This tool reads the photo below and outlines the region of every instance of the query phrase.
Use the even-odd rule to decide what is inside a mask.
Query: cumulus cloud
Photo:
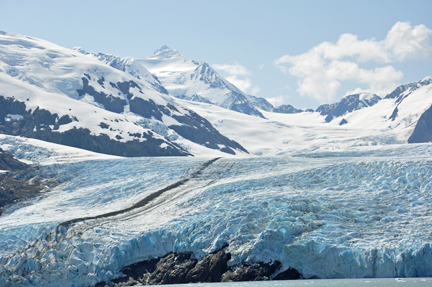
[[[273,106],[277,107],[283,104],[286,104],[288,99],[289,99],[289,96],[285,95],[281,95],[279,96],[270,98],[266,98],[266,100],[272,104]]]
[[[260,91],[259,87],[253,85],[250,76],[251,72],[239,63],[235,62],[233,65],[227,64],[220,65],[216,64],[212,65],[215,69],[223,73],[228,81],[234,85],[242,91],[249,94],[255,94]]]
[[[298,91],[301,95],[315,98],[323,103],[333,100],[341,86],[341,82],[346,81],[356,82],[367,86],[369,91],[380,94],[387,93],[396,86],[403,77],[403,73],[389,64],[412,59],[422,59],[429,58],[432,54],[432,48],[429,44],[429,37],[432,31],[423,25],[412,27],[409,22],[397,22],[391,29],[384,40],[378,41],[374,39],[360,40],[356,35],[348,34],[342,34],[336,43],[324,42],[302,54],[293,56],[285,55],[274,62],[286,74],[290,74],[298,78]],[[362,68],[358,65],[367,62],[374,62],[381,66],[371,69]]]

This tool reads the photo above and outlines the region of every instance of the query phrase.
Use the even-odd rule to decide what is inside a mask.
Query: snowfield
[[[239,263],[277,260],[283,263],[282,271],[290,267],[297,269],[305,278],[405,277],[432,276],[432,257],[431,240],[432,208],[430,200],[432,193],[432,144],[393,145],[368,147],[358,147],[357,151],[347,150],[292,154],[288,156],[237,158],[91,158],[85,160],[76,156],[71,160],[53,164],[51,156],[60,157],[64,151],[51,149],[23,140],[16,140],[12,148],[12,137],[2,137],[0,146],[20,157],[41,164],[36,174],[28,173],[21,176],[37,176],[57,181],[61,183],[51,191],[8,208],[0,218],[0,286],[87,286],[119,276],[120,267],[175,251],[192,251],[199,258],[228,244],[227,251],[232,253],[231,267]],[[127,208],[146,198],[152,199],[143,205],[133,209]],[[112,215],[103,215],[114,211],[120,211]]]
[[[212,105],[204,103],[185,101],[180,101],[186,106],[208,119],[222,134],[236,141],[246,148],[250,153],[259,156],[276,156],[303,153],[317,152],[357,150],[366,146],[383,146],[380,148],[390,145],[407,143],[421,115],[432,106],[432,77],[427,77],[420,82],[411,84],[411,88],[401,93],[400,99],[388,98],[382,99],[373,106],[356,110],[335,118],[330,122],[325,122],[325,117],[316,112],[305,112],[293,114],[284,114],[261,111],[265,119],[238,113]],[[339,125],[342,119],[346,120],[347,124]],[[396,109],[397,116],[392,117]]]

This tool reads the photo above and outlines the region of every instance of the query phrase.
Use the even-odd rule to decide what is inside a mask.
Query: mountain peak
[[[424,83],[427,84],[431,82],[432,82],[432,77],[430,76],[425,77],[422,81],[421,79],[420,83]]]
[[[163,45],[162,47],[155,51],[155,53],[167,50],[174,50],[172,49],[166,45]]]
[[[154,52],[153,56],[156,56],[160,58],[164,58],[169,59],[167,58],[181,57],[185,57],[176,50],[171,48],[166,45],[163,46]]]
[[[74,47],[71,49],[81,53],[85,55],[92,54],[88,52],[81,47]]]

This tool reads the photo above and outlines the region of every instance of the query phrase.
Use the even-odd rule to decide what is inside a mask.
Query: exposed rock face
[[[246,264],[242,267],[235,270],[230,270],[223,274],[221,282],[227,282],[250,281],[264,281],[269,280],[270,276],[278,270],[281,266],[281,262],[275,261],[277,262],[265,263],[260,262],[255,264]]]
[[[138,79],[142,79],[147,81],[150,84],[158,91],[163,94],[169,94],[159,81],[156,76],[153,75],[149,72],[141,65],[137,64],[133,58],[127,57],[123,58],[109,54],[100,53],[96,54],[89,53],[84,50],[80,48],[73,48],[83,54],[87,55],[91,55],[97,58],[101,61],[105,63],[114,68],[127,73],[133,76]]]
[[[161,258],[154,258],[150,260],[141,262],[125,267],[121,270],[125,276],[111,282],[109,286],[113,285],[117,287],[123,286],[144,285],[179,284],[186,283],[220,282],[257,281],[270,280],[270,276],[279,270],[281,266],[280,262],[276,261],[269,263],[260,262],[252,264],[244,264],[232,271],[226,264],[231,259],[231,255],[223,250],[205,256],[201,261],[193,258],[193,253],[188,252],[180,253],[170,253]],[[278,280],[289,280],[301,278],[301,274],[294,269],[290,268],[278,275],[273,279]],[[95,286],[105,286],[106,282],[102,282]]]
[[[46,184],[40,179],[36,178],[37,179],[29,178],[30,179],[16,177],[16,173],[7,173],[5,174],[0,174],[0,215],[3,213],[1,208],[7,205],[12,204],[18,201],[39,193],[43,189],[44,189]]]
[[[88,80],[90,76],[82,77],[83,85],[83,89],[77,90],[80,96],[87,94],[93,97],[95,101],[103,105],[105,109],[116,113],[120,113],[124,112],[124,107],[127,103],[126,98],[129,102],[129,107],[130,111],[149,119],[154,118],[159,121],[163,121],[163,115],[171,116],[183,125],[171,125],[170,128],[183,137],[194,142],[205,146],[214,149],[231,154],[235,154],[233,148],[248,153],[241,145],[234,141],[230,140],[221,134],[205,119],[196,113],[189,110],[189,114],[182,115],[174,105],[168,103],[166,106],[157,104],[151,99],[147,100],[136,96],[131,92],[131,88],[137,88],[139,93],[143,93],[140,87],[134,81],[109,83],[112,87],[118,89],[125,97],[124,99],[111,95],[107,95],[102,92],[96,92],[94,88],[88,85]],[[104,85],[104,79],[102,78],[98,82]],[[254,110],[262,116],[260,112],[255,109]],[[236,108],[249,108],[240,106]]]
[[[2,213],[2,207],[13,203],[39,193],[43,189],[50,186],[55,186],[57,182],[47,181],[34,175],[32,167],[16,159],[9,153],[4,151],[0,147],[0,170],[7,170],[10,172],[4,173],[0,173],[0,216]]]
[[[235,91],[233,91],[230,95],[224,102],[221,106],[227,108],[227,109],[235,111],[249,115],[257,116],[263,118],[265,118],[260,111],[256,109],[246,97],[246,96],[242,94]]]
[[[231,154],[235,154],[235,152],[230,148],[234,148],[242,151],[248,153],[241,145],[234,141],[229,139],[221,134],[214,128],[208,120],[200,116],[196,113],[190,110],[189,115],[181,116],[173,115],[173,118],[180,122],[181,122],[185,125],[171,125],[170,128],[171,128],[180,135],[194,142],[204,145],[209,148],[215,149],[219,149],[218,145],[223,145],[224,147],[220,149],[223,152]]]
[[[220,282],[223,274],[228,271],[227,263],[231,258],[231,254],[226,252],[222,250],[215,253],[216,254],[211,254],[205,257],[192,268],[188,273],[185,279],[186,282]]]
[[[390,117],[388,118],[393,121],[394,121],[398,115],[398,109],[396,106],[392,113]]]
[[[286,270],[280,273],[271,280],[294,280],[302,278],[302,276],[297,270],[290,267]]]
[[[124,106],[125,106],[127,102],[125,100],[118,97],[115,97],[111,95],[108,95],[103,92],[97,92],[93,87],[89,85],[89,82],[87,78],[83,77],[82,78],[83,84],[83,88],[78,90],[77,91],[80,97],[86,94],[93,96],[94,100],[98,103],[102,104],[106,110],[111,111],[116,113],[120,113],[124,112]],[[98,82],[103,84],[103,78]]]
[[[254,107],[270,112],[273,111],[274,107],[272,104],[265,99],[260,97],[256,97],[251,95],[248,95],[249,99],[252,100]]]
[[[8,170],[13,171],[22,170],[30,167],[26,164],[14,158],[11,154],[4,151],[0,148],[0,170]]]
[[[135,141],[121,142],[111,139],[107,134],[92,135],[88,129],[80,128],[75,128],[67,130],[63,132],[56,132],[60,126],[77,120],[74,116],[65,115],[61,117],[46,110],[37,108],[33,111],[26,109],[25,103],[16,100],[12,98],[6,98],[0,95],[0,133],[10,135],[27,137],[79,148],[102,153],[129,157],[138,156],[185,156],[190,154],[173,144],[165,148],[161,148],[161,144],[167,142],[157,139],[146,133],[137,135],[140,139],[145,138],[145,141]],[[21,116],[16,120],[6,120],[8,114],[16,114]]]
[[[221,134],[212,126],[210,122],[193,111],[189,110],[189,114],[181,115],[176,107],[170,104],[166,106],[158,105],[151,100],[148,101],[138,97],[133,97],[130,101],[130,109],[131,111],[144,117],[150,118],[149,114],[156,119],[161,120],[164,114],[172,117],[183,125],[170,125],[169,128],[170,128],[183,137],[197,143],[213,149],[219,149],[223,152],[231,154],[235,154],[232,148],[240,150],[246,153],[249,153],[241,145],[234,141],[229,139]],[[218,145],[224,146],[221,149]],[[177,115],[172,113],[177,112]]]
[[[166,257],[162,260],[158,262],[154,271],[143,280],[146,284],[150,285],[161,284],[167,284],[184,283],[186,282],[185,278],[190,270],[196,265],[197,259],[191,259],[191,253],[182,253],[178,254],[172,253]]]
[[[282,105],[278,107],[273,109],[273,112],[278,113],[282,113],[289,114],[300,113],[304,111],[301,109],[297,109],[295,108],[291,105]]]
[[[428,77],[418,82],[415,82],[404,85],[402,85],[398,87],[391,93],[386,96],[385,99],[396,99],[394,103],[399,103],[401,102],[414,91],[424,86],[430,85],[432,82],[432,77]]]
[[[342,119],[340,123],[339,124],[339,125],[343,125],[348,123],[349,122],[345,119]]]
[[[379,101],[382,99],[376,95],[369,95],[366,97],[361,94],[355,94],[353,95],[349,95],[343,98],[338,102],[330,105],[326,104],[319,106],[316,111],[322,115],[326,116],[325,121],[330,122],[336,117],[342,116],[355,110],[358,110],[367,107],[375,105]]]
[[[407,143],[419,143],[432,142],[432,106],[422,114],[419,119],[413,132],[409,138]]]

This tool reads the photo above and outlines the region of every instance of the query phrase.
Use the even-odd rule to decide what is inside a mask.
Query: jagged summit
[[[221,76],[208,63],[204,61],[200,63],[190,59],[181,54],[176,50],[164,45],[151,56],[144,59],[138,60],[142,65],[157,77],[162,84],[172,96],[183,99],[214,104],[229,109],[242,113],[263,117],[262,113],[257,110],[260,109],[271,111],[274,107],[263,98],[257,98],[246,94]]]
[[[71,49],[81,53],[82,54],[86,55],[91,54],[91,53],[85,50],[81,47],[77,46],[78,47],[74,47]]]
[[[377,95],[365,92],[356,94],[348,95],[342,98],[339,102],[331,104],[325,104],[320,106],[315,110],[322,115],[326,116],[325,121],[329,122],[333,120],[333,118],[342,116],[353,111],[372,106],[379,102],[382,98]]]
[[[151,57],[151,58],[155,58],[155,57],[163,59],[177,58],[179,57],[186,58],[186,57],[182,55],[179,51],[171,48],[166,45],[163,46],[154,52],[154,53]]]
[[[392,93],[388,94],[385,98],[387,99],[392,98],[390,99],[395,99],[396,97],[396,102],[400,102],[401,101],[412,92],[424,86],[430,85],[432,82],[432,77],[428,76],[423,79],[423,80],[416,82],[411,83],[397,87]]]
[[[431,81],[432,83],[432,76],[428,76],[426,77],[422,80],[419,82],[426,82],[424,83],[428,82],[430,83]]]

